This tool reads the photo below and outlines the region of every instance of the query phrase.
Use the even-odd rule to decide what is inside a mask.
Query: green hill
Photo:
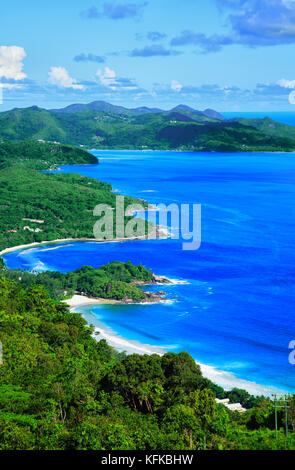
[[[295,127],[283,124],[284,123],[277,122],[267,117],[261,119],[250,119],[240,118],[236,120],[243,125],[254,127],[265,134],[295,140]]]
[[[52,298],[58,300],[71,297],[76,293],[92,297],[99,298],[112,299],[124,301],[141,301],[146,300],[145,292],[136,284],[151,283],[155,283],[156,280],[152,272],[141,265],[136,266],[130,262],[123,263],[123,262],[114,261],[97,269],[90,266],[83,266],[73,272],[65,273],[55,272],[49,271],[32,273],[27,271],[3,269],[4,276],[15,281],[21,279],[22,285],[28,288],[34,285],[44,285]]]
[[[65,144],[101,149],[147,149],[174,150],[246,152],[253,151],[295,151],[295,128],[284,124],[277,123],[269,119],[237,119],[225,120],[223,116],[213,110],[198,111],[183,105],[178,106],[172,110],[168,111],[145,108],[129,109],[112,105],[104,102],[95,102],[88,105],[78,104],[59,110],[48,111],[37,107],[8,111],[0,114],[0,138],[16,141],[27,139],[55,141]]]
[[[277,439],[274,430],[274,407],[272,401],[265,399],[256,400],[255,406],[240,415],[215,402],[214,384],[203,377],[200,368],[188,353],[167,353],[163,355],[129,355],[116,353],[105,341],[93,338],[94,329],[88,326],[79,313],[71,313],[63,303],[52,300],[42,286],[32,285],[28,288],[0,276],[0,338],[3,345],[3,362],[0,368],[0,450],[145,450],[150,452],[160,450],[238,450],[295,449],[294,432],[290,431],[287,446],[284,437],[284,410],[279,409],[278,416],[279,429]],[[289,408],[290,425],[294,427],[294,397]],[[235,390],[233,395],[239,399],[247,392]]]
[[[116,197],[112,190],[111,185],[76,174],[43,174],[36,171],[17,166],[13,166],[0,171],[0,250],[10,247],[37,242],[68,238],[94,238],[93,227],[96,220],[92,213],[95,207],[99,203],[108,204],[115,209]],[[125,197],[126,206],[139,200]],[[126,217],[126,221],[132,218]]]
[[[42,141],[40,142],[33,140],[27,140],[19,142],[12,142],[8,140],[0,139],[0,168],[15,165],[42,170],[55,169],[60,164],[94,164],[98,163],[98,159],[91,154],[81,149],[75,147],[62,144]]]

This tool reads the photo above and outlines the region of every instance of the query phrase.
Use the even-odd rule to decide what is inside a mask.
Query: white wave
[[[41,272],[48,271],[48,269],[45,264],[41,261],[38,261],[38,263],[32,267],[32,271],[35,272],[33,271],[37,272]]]
[[[148,190],[143,190],[139,192],[141,193],[154,193],[159,191],[150,189]]]
[[[143,344],[136,341],[131,341],[124,338],[107,329],[99,327],[96,327],[93,336],[98,340],[105,339],[110,345],[116,349],[121,352],[125,351],[126,353],[131,354],[135,353],[142,354],[156,354],[163,355],[165,352],[164,348],[160,347],[153,346],[148,344]]]
[[[214,221],[226,224],[237,226],[239,226],[239,224],[232,221],[227,220],[223,219],[213,219]]]
[[[211,366],[195,361],[200,367],[204,377],[209,379],[216,384],[222,387],[226,390],[230,390],[235,387],[246,390],[253,395],[259,395],[270,396],[274,393],[284,393],[287,391],[270,386],[258,384],[254,382],[238,378],[234,375]],[[176,349],[177,345],[154,346],[147,344],[143,344],[137,341],[127,339],[120,336],[104,325],[103,327],[96,327],[93,336],[99,341],[104,338],[112,347],[121,352],[125,351],[127,354],[131,354],[135,353],[140,354],[157,354],[162,355],[172,349]]]
[[[200,365],[203,376],[209,379],[213,382],[222,387],[226,390],[230,390],[236,387],[247,391],[253,395],[261,395],[270,396],[274,393],[285,393],[286,391],[278,389],[274,387],[265,385],[261,385],[254,382],[238,378],[234,375],[224,371],[215,368],[215,367],[196,362]]]
[[[34,248],[27,249],[20,251],[17,255],[17,257],[24,256],[29,255],[27,254],[31,254],[37,251],[39,249],[34,247]]]
[[[47,248],[39,250],[39,252],[43,252],[55,250],[62,248],[67,247],[73,246],[73,244],[62,244],[64,245],[54,246],[56,247]]]
[[[160,278],[164,278],[171,282],[171,283],[176,285],[177,284],[191,284],[191,283],[183,279],[169,278],[168,276],[164,275],[159,275],[156,277]],[[162,283],[157,283],[157,285],[166,285],[168,284]]]
[[[251,220],[253,218],[249,215],[244,213],[237,209],[233,209],[227,208],[220,206],[215,205],[206,203],[207,204],[202,204],[206,207],[223,212],[233,217],[234,222],[242,222]],[[226,219],[228,224],[229,223],[228,219]]]

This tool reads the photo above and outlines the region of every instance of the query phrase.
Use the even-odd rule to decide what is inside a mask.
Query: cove
[[[125,194],[143,198],[152,204],[187,203],[202,204],[202,241],[200,249],[194,252],[183,252],[180,240],[154,240],[119,243],[103,243],[81,242],[37,247],[7,254],[3,257],[10,268],[69,271],[84,265],[99,266],[113,260],[141,262],[158,275],[185,280],[189,283],[165,286],[168,297],[179,296],[174,304],[82,307],[83,314],[88,321],[96,326],[107,325],[111,331],[130,341],[176,352],[186,350],[198,361],[230,374],[238,379],[295,393],[294,368],[288,361],[289,354],[288,345],[295,338],[294,317],[295,254],[294,249],[295,158],[293,154],[225,154],[174,152],[99,151],[93,153],[100,158],[100,165],[62,167],[61,171],[79,173],[108,182]]]

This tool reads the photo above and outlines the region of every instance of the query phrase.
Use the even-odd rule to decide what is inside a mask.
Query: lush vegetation
[[[59,164],[94,164],[98,163],[97,158],[84,150],[70,146],[57,143],[47,142],[40,142],[32,140],[26,140],[19,142],[13,142],[6,140],[0,139],[0,168],[3,168],[15,165],[38,170],[56,169]]]
[[[27,271],[13,270],[8,270],[3,265],[2,269],[6,277],[12,280],[21,280],[22,285],[27,289],[35,285],[41,285],[45,286],[48,292],[53,299],[62,299],[71,297],[76,293],[83,294],[88,296],[108,299],[123,300],[133,300],[138,301],[146,299],[143,291],[135,284],[140,283],[153,283],[155,280],[153,273],[142,265],[136,266],[129,262],[126,263],[114,261],[97,269],[89,266],[83,266],[75,271],[68,273],[52,272],[48,271],[39,273],[32,273]]]
[[[0,137],[15,141],[26,139],[43,139],[47,141],[57,141],[61,143],[100,149],[118,148],[125,149],[149,149],[234,152],[241,151],[245,152],[254,151],[293,151],[295,147],[295,134],[294,127],[277,123],[269,119],[236,119],[226,120],[216,112],[212,110],[201,112],[185,106],[179,106],[167,112],[158,109],[138,108],[132,110],[102,102],[95,102],[88,105],[73,105],[61,110],[55,110],[49,111],[35,107],[11,110],[0,114]]]
[[[167,450],[172,449],[285,449],[283,429],[279,429],[278,440],[275,439],[273,406],[270,400],[264,399],[241,416],[216,403],[212,383],[203,377],[199,367],[187,353],[144,356],[134,355],[127,356],[115,352],[105,341],[98,341],[92,337],[93,331],[79,314],[70,313],[64,304],[50,299],[44,287],[31,285],[27,290],[20,283],[0,277],[0,339],[3,344],[3,362],[0,366],[0,450],[31,449],[104,449],[108,450],[125,449]],[[295,427],[294,398],[289,413],[289,427]],[[290,432],[287,447],[295,449],[294,432]],[[283,427],[283,411],[279,415],[279,427]]]
[[[284,409],[279,409],[278,418],[279,432],[276,440],[273,402],[263,397],[253,397],[243,390],[233,389],[229,393],[203,377],[200,368],[187,353],[144,356],[119,354],[104,341],[93,337],[94,329],[88,326],[79,313],[72,313],[58,300],[78,292],[97,297],[140,300],[145,297],[138,284],[154,281],[153,273],[142,266],[129,263],[114,262],[96,269],[85,266],[71,273],[35,273],[7,270],[0,258],[0,340],[3,346],[3,362],[0,366],[0,450],[99,449],[149,450],[194,449],[295,449],[295,398],[291,400],[288,412],[289,439],[285,444],[284,431]],[[293,142],[284,135],[274,136],[238,122],[225,122],[211,110],[205,114],[181,107],[169,113],[140,111],[126,113],[121,109],[78,109],[78,112],[50,112],[33,108],[0,114],[0,136],[15,142],[0,141],[0,147],[0,249],[27,243],[66,238],[93,238],[93,208],[102,202],[115,208],[115,196],[110,185],[75,174],[41,174],[34,169],[52,168],[61,163],[94,163],[87,153],[64,145],[45,142],[16,142],[22,139],[56,140],[65,143],[107,146],[201,149],[207,150],[292,149]],[[216,403],[215,397],[229,398],[231,402],[240,402],[247,410],[241,416]],[[136,201],[131,198],[125,198],[126,205]]]
[[[111,185],[94,179],[85,177],[78,174],[43,174],[36,171],[17,166],[13,166],[0,171],[0,250],[10,247],[35,242],[49,241],[57,239],[74,238],[94,238],[93,227],[97,219],[93,215],[94,208],[99,204],[106,204],[115,209],[116,205],[116,196],[112,191]],[[140,201],[125,196],[125,205],[133,204]],[[116,219],[114,215],[114,232],[116,229]],[[126,224],[132,217],[125,217]]]

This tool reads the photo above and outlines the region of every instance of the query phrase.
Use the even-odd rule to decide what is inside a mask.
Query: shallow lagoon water
[[[7,254],[4,258],[9,267],[41,270],[52,269],[66,272],[87,264],[97,266],[115,260],[141,262],[159,275],[185,280],[190,283],[163,287],[169,297],[179,296],[173,304],[82,307],[83,314],[88,321],[97,326],[105,324],[114,332],[129,340],[176,352],[186,349],[197,360],[247,381],[295,393],[294,368],[288,361],[288,345],[295,337],[294,319],[295,291],[294,213],[295,193],[295,154],[218,154],[210,153],[107,151],[94,153],[100,158],[100,165],[62,167],[63,172],[76,172],[112,183],[113,187],[129,195],[143,198],[152,203],[200,203],[202,207],[202,244],[198,251],[183,251],[181,240],[157,240],[102,244],[81,242],[44,246]]]

